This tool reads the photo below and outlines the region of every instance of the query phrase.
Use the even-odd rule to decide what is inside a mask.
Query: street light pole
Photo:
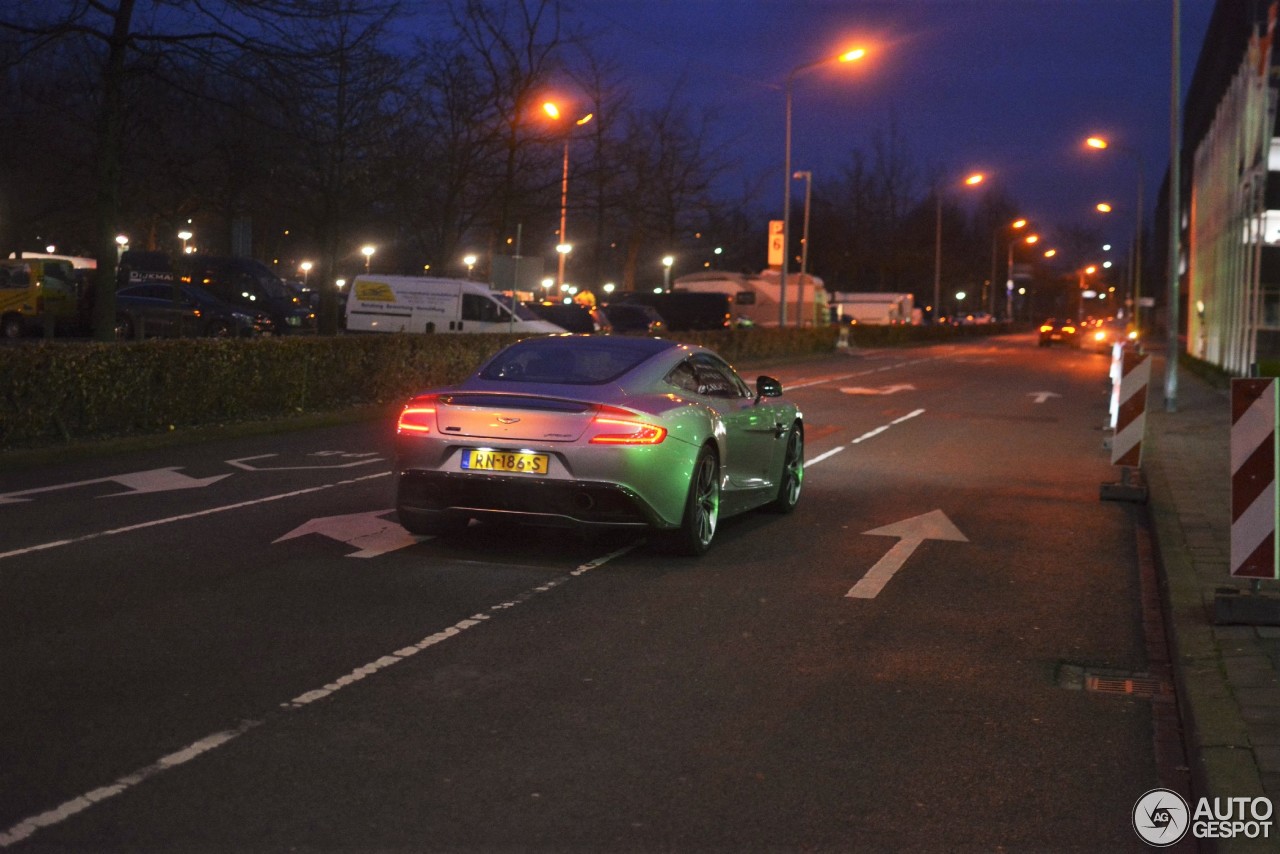
[[[801,66],[791,71],[786,80],[785,87],[785,126],[784,171],[783,240],[780,274],[779,309],[779,327],[785,327],[787,323],[787,302],[786,293],[789,268],[791,188],[792,175],[791,167],[792,131],[792,93],[794,78],[799,71],[810,66]]]
[[[559,232],[558,245],[563,246],[568,244],[566,232],[567,208],[567,194],[569,171],[569,137],[567,132],[564,140]],[[557,287],[564,284],[565,278],[566,252],[558,251],[558,258]]]
[[[1132,292],[1134,323],[1136,327],[1141,328],[1140,319],[1140,303],[1142,288],[1142,257],[1144,185],[1145,166],[1141,152],[1137,149],[1113,143],[1101,137],[1091,137],[1086,140],[1087,147],[1102,150],[1112,146],[1134,157],[1138,168],[1137,193],[1135,212],[1136,228],[1133,244],[1133,260]]]
[[[792,93],[794,80],[800,73],[833,61],[844,63],[862,59],[867,51],[862,48],[854,48],[834,58],[826,58],[798,66],[789,73],[784,84],[785,114],[784,179],[784,200],[782,216],[783,224],[783,248],[780,275],[779,308],[779,327],[785,327],[787,320],[787,302],[786,293],[789,268],[791,188],[792,174],[791,164],[792,142]]]
[[[565,132],[563,153],[560,217],[557,251],[559,255],[557,270],[557,286],[563,286],[565,282],[565,267],[569,244],[566,231],[567,225],[567,194],[569,174],[569,165],[570,127]],[[561,115],[559,108],[555,103],[548,101],[543,104],[543,112],[554,120],[559,120]],[[594,113],[589,113],[574,122],[578,126],[584,125],[592,120]]]
[[[809,234],[811,203],[812,173],[808,171],[798,171],[793,174],[793,179],[805,179],[804,216],[803,221],[801,263],[800,274],[797,285],[796,312],[796,326],[803,326],[805,321],[804,302],[804,294],[807,272],[807,262],[809,251]]]
[[[935,205],[935,246],[934,269],[934,324],[938,322],[941,305],[941,256],[942,234],[942,201],[941,184],[934,184]],[[973,173],[964,179],[964,186],[975,186],[983,182],[986,176],[981,173]]]

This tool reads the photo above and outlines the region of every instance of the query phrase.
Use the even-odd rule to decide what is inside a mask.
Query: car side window
[[[707,396],[728,398],[737,397],[750,397],[750,392],[728,365],[705,354],[699,354],[692,359],[693,368],[697,383],[697,393]]]
[[[698,393],[698,383],[693,366],[686,360],[677,365],[665,378],[665,382],[689,393]]]

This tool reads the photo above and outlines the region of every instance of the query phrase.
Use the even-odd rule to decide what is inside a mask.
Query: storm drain
[[[1160,679],[1149,674],[1087,668],[1082,666],[1063,664],[1058,669],[1058,686],[1071,690],[1082,690],[1088,692],[1148,698],[1173,695],[1172,685],[1166,680]]]

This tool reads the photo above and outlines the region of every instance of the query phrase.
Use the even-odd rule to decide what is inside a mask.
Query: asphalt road
[[[411,537],[393,522],[389,424],[365,424],[119,455],[0,475],[0,848],[22,851],[87,850],[1143,850],[1129,823],[1134,801],[1157,784],[1149,700],[1065,688],[1063,665],[1140,674],[1146,663],[1139,609],[1135,507],[1099,499],[1099,484],[1116,479],[1102,444],[1109,358],[1013,336],[931,348],[858,352],[771,368],[806,414],[808,474],[794,515],[753,514],[726,521],[703,559],[670,557],[629,536],[591,538],[483,524],[450,541]]]

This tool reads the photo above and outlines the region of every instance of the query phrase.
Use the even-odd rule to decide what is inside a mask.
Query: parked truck
[[[783,295],[779,283],[781,274],[775,270],[766,270],[754,275],[720,271],[705,271],[678,277],[672,285],[672,292],[711,293],[723,293],[730,297],[734,325],[777,326],[780,318],[780,301]],[[788,323],[807,325],[827,323],[827,294],[821,278],[809,274],[789,273],[786,294]]]
[[[920,324],[920,313],[914,308],[914,295],[909,293],[849,292],[834,292],[831,296],[831,304],[837,321],[846,324],[885,325],[908,324]]]

